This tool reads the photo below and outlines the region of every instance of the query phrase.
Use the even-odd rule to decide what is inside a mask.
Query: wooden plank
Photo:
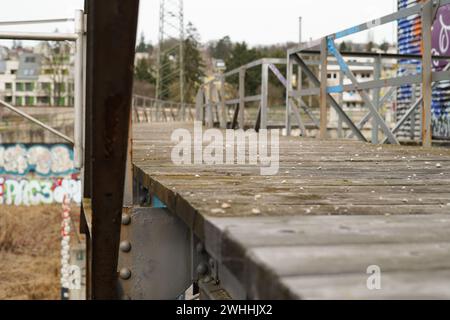
[[[169,125],[137,126],[134,138],[134,174],[152,193],[156,195],[204,241],[207,249],[246,289],[250,298],[281,298],[318,297],[330,287],[321,281],[304,296],[301,285],[307,278],[322,279],[351,275],[350,281],[342,283],[342,289],[366,297],[351,279],[367,279],[366,268],[377,260],[388,275],[402,271],[401,276],[415,273],[432,274],[431,269],[450,269],[449,249],[450,205],[450,150],[392,146],[379,147],[353,141],[321,141],[291,137],[280,137],[280,173],[271,177],[261,177],[259,167],[234,165],[204,166],[174,166],[170,159],[173,144],[170,140],[172,130],[181,127],[192,130],[191,125],[173,123]],[[432,277],[414,283],[431,284],[418,293],[418,297],[428,297],[426,289],[432,296],[443,297],[447,291],[438,289],[432,292],[436,282]],[[410,297],[406,288],[412,287],[404,286],[397,290],[389,289],[382,297]],[[395,283],[401,283],[402,278],[394,277]],[[337,289],[336,296],[343,292]]]
[[[271,217],[235,218],[209,218],[208,222],[216,228],[218,233],[225,233],[248,248],[261,247],[301,246],[342,245],[390,244],[429,243],[450,241],[450,216],[444,215],[430,215],[428,216],[391,216],[387,217],[359,216],[349,217],[345,216],[319,217],[283,217],[277,218]],[[421,231],[417,232],[419,226]]]
[[[450,242],[440,243],[418,243],[384,244],[346,245],[341,244],[331,245],[269,247],[253,248],[249,253],[253,260],[257,260],[259,264],[263,264],[278,276],[299,276],[341,274],[354,273],[366,273],[367,268],[372,265],[378,265],[383,272],[404,271],[415,271],[431,269],[450,269]]]
[[[368,290],[366,283],[368,275],[363,273],[305,277],[283,278],[282,282],[295,298],[317,300],[321,299],[334,300],[356,300],[354,299],[373,300],[408,300],[429,299],[434,300],[441,299],[450,300],[450,287],[444,279],[449,279],[450,275],[450,270],[430,270],[428,271],[383,273],[381,279],[381,290]]]

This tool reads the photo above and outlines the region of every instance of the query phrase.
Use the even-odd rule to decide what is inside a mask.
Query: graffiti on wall
[[[74,169],[74,161],[73,150],[67,145],[57,144],[59,145],[35,145],[14,144],[12,145],[0,145],[0,174],[15,175],[23,176],[32,173],[45,177],[51,177],[64,176],[70,174],[77,173]]]
[[[437,138],[442,138],[446,139],[450,138],[450,84],[449,80],[444,82],[440,82],[433,91],[433,98],[432,107],[433,115],[432,119],[433,123],[433,136]],[[433,49],[433,54],[439,56],[448,56],[450,53],[450,5],[439,7],[433,27],[432,39]],[[444,69],[448,63],[448,61],[440,60],[433,61],[435,70],[440,71]]]
[[[433,137],[436,139],[450,139],[450,81],[443,81],[436,85],[433,90],[432,109],[432,123]],[[404,54],[421,54],[421,20],[419,15],[409,17],[398,20],[398,45],[399,53]],[[438,56],[446,56],[450,54],[450,4],[439,8],[437,12],[432,32],[432,54]],[[417,90],[413,90],[413,85],[404,85],[399,88],[397,94],[397,116],[399,121],[404,114],[419,97],[421,93]],[[421,73],[421,64],[420,60],[401,59],[400,63],[399,76],[409,75],[406,65],[417,65],[417,73]],[[423,1],[419,0],[398,0],[399,9],[403,9],[411,7]],[[446,66],[448,62],[444,60],[434,60],[433,65],[435,71],[440,71]],[[409,122],[397,133],[401,137],[406,137],[410,135],[411,126]],[[420,136],[420,118],[416,116],[416,136]]]
[[[63,203],[64,197],[66,197],[73,202],[79,204],[81,203],[81,181],[75,178],[51,179],[9,179],[4,177],[0,177],[0,205],[13,205],[18,206],[23,205],[27,206],[44,204]]]
[[[437,13],[435,21],[433,25],[432,42],[433,47],[432,51],[433,55],[438,56],[448,56],[450,53],[450,5],[440,7]],[[448,64],[445,60],[434,60],[433,64],[436,69],[441,70]]]

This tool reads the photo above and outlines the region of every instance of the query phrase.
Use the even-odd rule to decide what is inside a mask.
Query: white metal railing
[[[84,79],[85,71],[85,45],[86,41],[85,16],[83,10],[76,10],[74,19],[67,18],[59,19],[35,20],[13,21],[8,21],[0,22],[0,26],[13,25],[38,24],[42,24],[73,21],[75,26],[75,33],[58,33],[36,32],[10,32],[0,31],[0,39],[5,40],[27,40],[50,41],[69,41],[75,43],[75,59],[74,92],[74,111],[75,115],[74,130],[74,138],[73,140],[8,103],[0,101],[0,105],[14,112],[38,125],[74,145],[74,160],[75,168],[80,169],[83,167],[84,151],[84,117],[85,107],[84,109],[85,99]]]
[[[190,122],[195,120],[195,105],[192,104],[160,100],[140,95],[134,95],[132,104],[133,114],[133,121],[136,123],[165,122]]]

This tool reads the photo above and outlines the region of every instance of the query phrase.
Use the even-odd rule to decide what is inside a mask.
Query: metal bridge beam
[[[123,203],[131,103],[134,59],[138,14],[139,0],[86,0],[86,7],[88,14],[87,75],[86,150],[86,169],[84,177],[85,189],[84,198],[91,198],[92,213],[88,258],[88,298],[93,299],[117,299],[117,269],[122,209]],[[85,222],[90,217],[84,217]]]

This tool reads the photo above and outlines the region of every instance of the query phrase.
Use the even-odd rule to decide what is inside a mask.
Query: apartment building
[[[73,75],[73,63],[69,60],[59,59],[57,62],[47,55],[43,45],[32,50],[26,50],[20,49],[10,50],[3,48],[0,58],[0,99],[15,106],[24,106],[28,107],[39,106],[73,106],[73,91],[74,86]]]
[[[369,110],[360,94],[356,91],[352,91],[350,92],[344,92],[342,95],[338,94],[334,94],[335,99],[340,103],[348,115],[353,119],[361,119]],[[352,58],[350,59],[346,59],[350,66],[349,67],[355,76],[358,82],[365,82],[375,80],[375,68],[373,59],[365,58]],[[347,85],[352,83],[346,76],[342,74],[338,65],[330,65],[328,68],[328,85],[332,86]],[[395,70],[396,60],[388,59],[384,59],[380,71],[380,77],[382,78],[395,76],[396,72]],[[381,110],[382,116],[384,116],[389,123],[393,121],[394,104],[387,104],[384,109]],[[330,124],[337,125],[337,123],[339,118],[337,112],[333,109],[331,109]],[[380,88],[380,98],[384,95],[389,88]],[[373,100],[373,90],[367,92],[371,100]],[[395,51],[393,47],[390,51]],[[391,98],[395,101],[395,96]]]

